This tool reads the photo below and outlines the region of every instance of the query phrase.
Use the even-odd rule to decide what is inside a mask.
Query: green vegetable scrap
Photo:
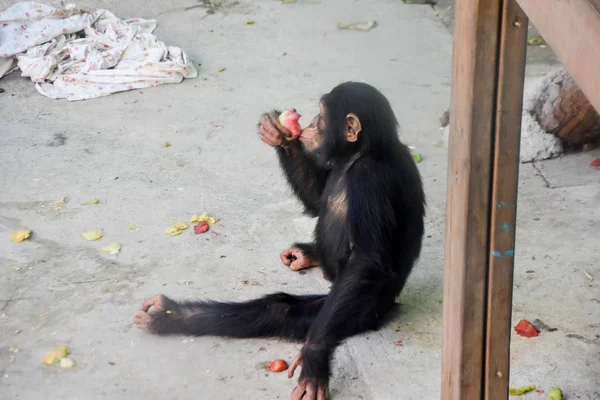
[[[563,400],[563,393],[561,389],[559,388],[551,388],[548,392],[548,397],[552,400]]]
[[[523,386],[518,388],[512,387],[510,387],[509,392],[509,394],[514,396],[519,395],[521,395],[527,393],[536,389],[536,385],[530,385],[528,386]]]

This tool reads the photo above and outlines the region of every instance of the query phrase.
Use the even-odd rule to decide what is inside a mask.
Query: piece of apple
[[[290,109],[281,113],[278,118],[279,123],[291,131],[292,135],[292,139],[297,139],[301,135],[302,131],[299,121],[301,114],[297,113],[296,109]]]

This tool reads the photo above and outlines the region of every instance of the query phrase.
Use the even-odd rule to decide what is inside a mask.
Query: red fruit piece
[[[592,160],[590,164],[592,166],[596,167],[600,167],[600,158],[595,158],[597,159]]]
[[[280,372],[284,371],[288,369],[288,364],[283,360],[274,360],[269,366],[269,370],[272,372]]]
[[[297,113],[295,109],[291,109],[285,111],[281,113],[278,119],[279,123],[291,131],[292,135],[292,139],[295,139],[301,135],[302,130],[299,121],[301,115]]]
[[[203,221],[200,222],[194,226],[194,231],[196,234],[200,234],[205,232],[209,230],[209,225],[207,222]]]
[[[514,328],[515,331],[518,335],[529,338],[538,336],[539,332],[529,321],[525,320],[521,320]]]

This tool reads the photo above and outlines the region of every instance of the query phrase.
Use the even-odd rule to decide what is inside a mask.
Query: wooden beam
[[[517,194],[519,173],[521,124],[526,56],[528,19],[515,0],[505,0],[502,12],[500,47],[499,55],[493,166],[490,236],[490,251],[487,294],[486,349],[484,385],[484,399],[489,400],[507,400],[509,381],[511,322]]]
[[[600,81],[599,77],[600,65],[600,12],[599,14],[600,0],[518,0],[519,4],[532,22],[577,83],[596,110],[600,113]]]
[[[487,268],[489,241],[489,215],[492,155],[493,121],[495,114],[497,65],[501,0],[455,0],[455,30],[454,34],[447,189],[446,237],[444,277],[442,380],[442,400],[481,399],[483,390]]]
[[[480,399],[493,400],[508,398],[509,352],[515,215],[518,180],[520,129],[526,43],[527,19],[514,0],[456,0],[449,149],[446,236],[446,252],[444,276],[444,322],[442,368],[442,400]],[[501,249],[502,258],[495,257]]]

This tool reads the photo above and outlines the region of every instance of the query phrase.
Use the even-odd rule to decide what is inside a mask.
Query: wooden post
[[[445,272],[444,277],[444,314],[442,396],[443,400],[476,399],[506,399],[508,395],[508,374],[515,216],[518,175],[520,128],[525,58],[527,20],[514,0],[457,0],[455,6],[455,24],[450,132],[449,145]]]
[[[494,129],[492,177],[490,240],[487,300],[486,343],[484,386],[484,399],[489,400],[506,400],[508,396],[509,379],[511,322],[517,195],[520,157],[521,118],[522,114],[524,77],[526,60],[526,46],[528,19],[515,0],[505,0],[503,5],[500,32],[495,125]]]

